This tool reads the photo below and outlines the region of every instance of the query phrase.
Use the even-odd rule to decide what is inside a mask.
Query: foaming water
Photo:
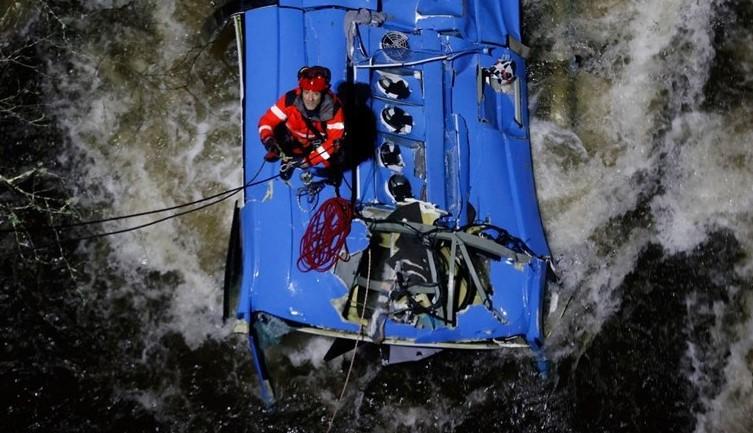
[[[86,4],[86,25],[97,30],[81,32],[68,64],[52,66],[62,81],[59,85],[62,98],[57,102],[58,119],[68,132],[75,151],[68,158],[80,160],[81,192],[78,198],[88,206],[101,208],[103,215],[120,215],[173,206],[237,186],[241,183],[238,126],[240,121],[236,77],[219,62],[209,57],[196,29],[209,10],[205,5],[181,5],[180,11],[172,1],[138,6],[127,3],[100,2]],[[110,252],[107,257],[96,257],[92,267],[102,266],[102,262],[117,268],[127,283],[113,290],[137,294],[154,289],[144,277],[151,271],[176,273],[178,281],[169,296],[170,300],[155,332],[178,330],[192,346],[199,344],[209,335],[221,335],[225,333],[219,322],[220,310],[221,267],[224,243],[216,240],[225,238],[232,201],[218,206],[131,233],[107,238]],[[156,219],[152,216],[108,226],[109,230],[121,229]],[[192,6],[193,16],[185,15]]]
[[[581,67],[570,74],[582,84],[574,88],[578,104],[571,123],[563,125],[554,109],[538,115],[531,125],[537,186],[551,246],[560,263],[559,306],[546,320],[553,332],[549,341],[551,352],[563,357],[586,349],[603,324],[621,304],[620,284],[633,269],[647,244],[660,244],[668,254],[691,253],[718,231],[732,232],[744,252],[735,265],[737,277],[722,277],[723,294],[715,301],[697,296],[696,292],[685,293],[690,327],[698,327],[702,317],[711,317],[717,324],[706,339],[690,335],[687,343],[688,375],[704,407],[697,415],[696,431],[751,431],[751,387],[753,323],[750,296],[753,259],[753,134],[750,124],[752,101],[742,100],[732,109],[718,114],[704,106],[711,67],[715,62],[714,25],[718,25],[717,13],[727,2],[649,1],[645,2],[611,2],[609,13],[597,8],[585,19],[574,18],[567,27],[561,27],[555,49],[571,50],[572,55],[582,56]],[[742,44],[738,47],[739,70],[750,71],[753,65]],[[750,39],[749,33],[730,35],[740,41]],[[707,258],[710,273],[715,272],[714,257]],[[742,286],[726,282],[731,278],[741,278]],[[724,369],[720,379],[717,369]]]
[[[666,172],[671,181],[666,183],[666,192],[652,200],[652,209],[657,218],[657,236],[665,247],[672,252],[689,250],[701,243],[710,232],[721,229],[726,229],[735,232],[739,241],[743,243],[746,251],[753,251],[753,174],[753,150],[750,145],[753,141],[753,132],[750,128],[749,120],[753,114],[750,107],[743,107],[730,113],[724,114],[693,112],[675,118],[665,140],[670,151],[666,158]],[[742,275],[751,276],[753,261],[741,262],[739,271]]]
[[[710,170],[711,182],[697,181],[710,191],[718,187],[732,195],[743,193],[744,186],[733,192],[721,184],[732,180],[721,165],[708,161],[678,160],[685,151],[700,159],[720,133],[738,136],[726,141],[726,149],[716,149],[718,158],[726,160],[725,150],[746,154],[744,142],[749,131],[729,132],[729,120],[698,113],[714,53],[711,30],[716,9],[714,2],[650,1],[613,4],[608,14],[597,8],[584,18],[574,17],[554,47],[571,46],[571,55],[583,56],[573,79],[579,82],[573,90],[577,103],[572,124],[561,125],[536,117],[531,126],[537,186],[552,249],[558,258],[564,298],[575,298],[572,319],[554,323],[553,345],[560,348],[563,341],[598,332],[600,325],[621,304],[614,292],[634,266],[639,255],[649,242],[660,242],[671,253],[690,250],[715,229],[732,227],[714,216],[725,212],[715,202],[699,208],[690,196],[699,191],[689,191],[685,204],[694,208],[705,221],[699,221],[674,202],[680,198],[675,192],[687,189],[686,175],[699,171],[699,162]],[[740,213],[749,214],[751,208],[723,196],[715,196]],[[744,181],[750,165],[742,163],[737,181]],[[747,229],[741,229],[740,238],[751,239]],[[691,143],[677,143],[681,137],[690,137]],[[696,220],[682,225],[686,217]]]
[[[717,432],[726,432],[743,433],[751,431],[751,419],[750,415],[753,411],[753,364],[751,360],[753,352],[753,318],[749,313],[753,308],[753,296],[749,289],[742,299],[742,306],[748,314],[746,319],[734,325],[732,329],[723,333],[717,342],[729,348],[729,354],[723,366],[722,381],[718,392],[704,395],[703,401],[705,411],[697,415],[696,433]],[[695,378],[698,385],[705,384],[706,380],[704,374],[700,374]],[[688,354],[695,361],[694,352]]]

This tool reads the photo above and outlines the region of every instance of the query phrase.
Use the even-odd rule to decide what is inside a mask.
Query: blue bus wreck
[[[539,360],[542,343],[542,302],[550,267],[550,256],[536,200],[528,127],[526,68],[527,49],[521,42],[519,1],[460,0],[440,2],[420,0],[284,0],[244,2],[232,17],[236,27],[242,85],[244,182],[274,176],[286,161],[261,165],[266,151],[259,141],[258,121],[282,93],[297,86],[296,73],[303,65],[320,65],[331,70],[331,84],[345,106],[346,127],[339,166],[298,168],[287,181],[277,178],[247,189],[234,215],[226,275],[226,315],[243,323],[265,402],[275,399],[260,339],[267,325],[334,338],[329,359],[353,348],[354,340],[381,345],[385,363],[418,359],[442,349],[531,349]],[[343,242],[331,267],[315,272],[300,264],[306,237],[332,222],[332,216],[322,217],[316,212],[337,197],[349,213],[337,216]]]

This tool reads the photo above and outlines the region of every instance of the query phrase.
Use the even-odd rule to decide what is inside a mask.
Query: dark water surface
[[[421,363],[384,367],[373,361],[372,349],[360,350],[333,432],[521,431],[526,432],[752,432],[753,424],[753,131],[753,5],[750,1],[614,0],[584,1],[524,0],[526,41],[531,47],[531,129],[537,185],[545,226],[562,281],[551,286],[546,320],[552,375],[541,379],[527,354],[444,352]],[[321,360],[329,345],[324,339],[290,339],[288,347],[271,352],[281,400],[275,412],[262,408],[244,342],[221,319],[221,283],[232,202],[118,237],[59,244],[54,233],[33,227],[160,208],[196,199],[240,184],[240,113],[234,47],[205,43],[200,30],[211,1],[104,1],[0,2],[0,228],[14,223],[19,233],[0,233],[0,402],[0,432],[176,431],[325,432],[347,374],[349,359]],[[60,239],[145,223],[150,219],[60,230]]]

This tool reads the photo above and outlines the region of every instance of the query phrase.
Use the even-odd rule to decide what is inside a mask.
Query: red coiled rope
[[[349,201],[343,198],[336,197],[329,199],[322,204],[312,217],[300,243],[300,256],[297,263],[298,269],[303,272],[314,270],[321,272],[325,272],[332,268],[338,259],[346,239],[350,232],[353,215],[353,210]]]

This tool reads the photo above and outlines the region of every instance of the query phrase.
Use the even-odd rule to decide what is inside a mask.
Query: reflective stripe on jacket
[[[302,145],[300,149],[302,154],[308,152],[305,158],[307,163],[312,166],[319,164],[328,167],[331,156],[338,151],[344,132],[344,115],[341,103],[335,95],[328,91],[323,94],[321,102],[316,112],[307,112],[312,124],[319,132],[324,140],[319,143],[319,138],[315,132],[311,130],[304,120],[304,115],[307,111],[303,103],[300,89],[294,89],[284,95],[262,115],[259,121],[259,132],[262,143],[272,135],[275,127],[284,122],[292,138]]]

